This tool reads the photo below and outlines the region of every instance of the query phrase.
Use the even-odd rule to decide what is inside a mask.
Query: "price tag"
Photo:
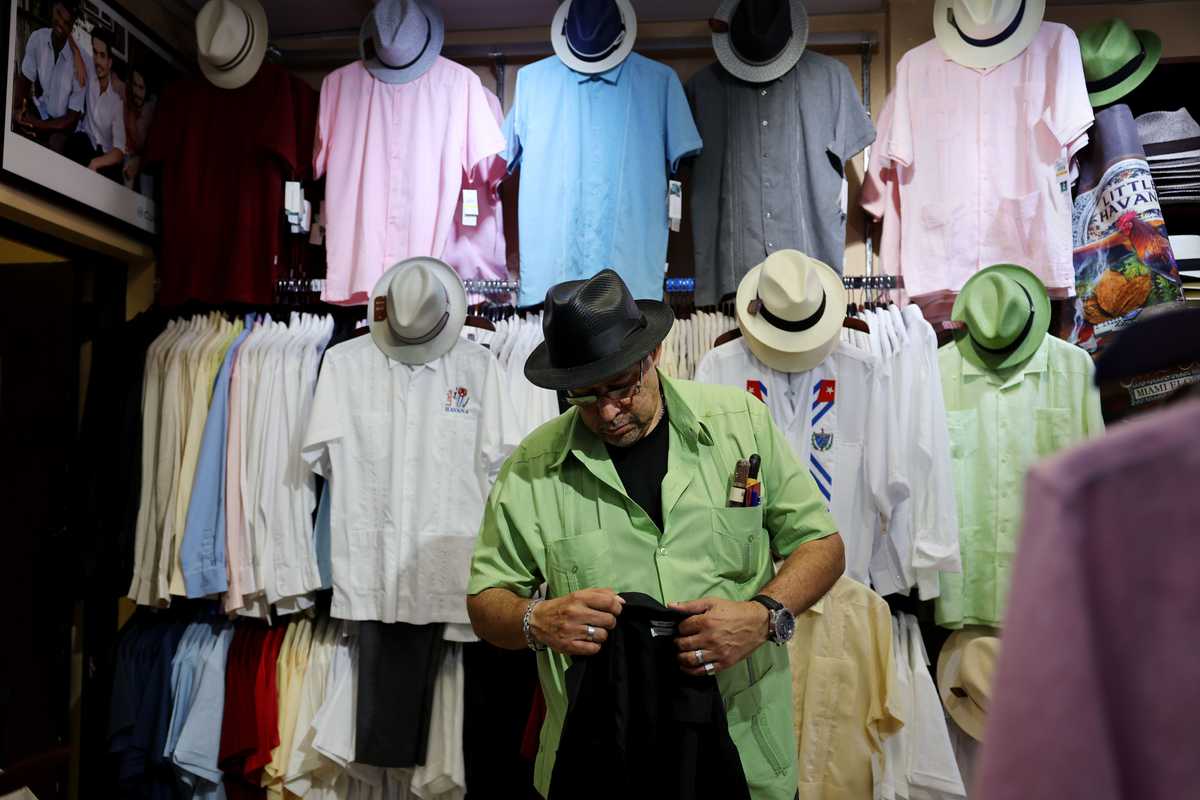
[[[679,232],[682,218],[682,185],[680,181],[670,180],[668,194],[668,213],[670,230],[674,232]]]
[[[478,191],[474,189],[464,189],[462,197],[462,225],[473,227],[477,225],[477,219],[479,215]]]

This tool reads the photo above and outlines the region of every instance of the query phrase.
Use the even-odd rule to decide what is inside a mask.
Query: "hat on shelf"
[[[733,76],[750,83],[764,83],[776,80],[792,69],[802,56],[808,41],[809,23],[807,11],[802,0],[723,0],[709,22],[712,33],[712,45],[720,64]]]
[[[736,319],[750,349],[764,364],[784,372],[803,372],[811,369],[824,360],[838,343],[847,304],[847,292],[840,276],[828,265],[795,250],[779,250],[749,271],[739,284],[736,297]]]
[[[935,39],[947,57],[964,66],[979,69],[991,68],[1009,61],[1024,51],[1034,39],[1042,23],[1046,0],[935,0],[933,20]]]
[[[416,257],[400,262],[383,274],[373,289],[368,308],[370,332],[377,347],[390,358],[405,364],[423,364],[434,360],[448,352],[456,344],[467,315],[466,293],[461,280],[450,266],[439,260],[426,257]]]
[[[937,669],[937,683],[943,704],[950,716],[961,729],[975,740],[982,741],[993,686],[999,643],[994,631],[976,628],[967,628],[955,632],[946,641],[939,655]]]
[[[1155,161],[1168,160],[1183,160],[1200,162],[1200,126],[1185,107],[1174,111],[1156,111],[1143,114],[1135,119],[1139,138],[1153,169]]]
[[[568,281],[554,285],[547,291],[543,320],[544,341],[530,354],[523,368],[529,382],[541,387],[554,390],[587,387],[614,376],[637,364],[654,350],[668,334],[674,322],[674,315],[669,305],[656,300],[635,300],[625,283],[615,271],[605,268],[590,279]]]
[[[1051,309],[1050,299],[1043,283],[1029,270],[1013,264],[999,264],[985,268],[969,279],[956,299],[951,314],[952,321],[965,323],[966,330],[956,334],[956,345],[966,360],[985,370],[997,371],[1018,366],[1034,355],[1047,335]]]
[[[360,56],[366,69],[376,78],[386,83],[399,84],[410,82],[420,77],[434,64],[442,49],[445,31],[441,14],[431,0],[379,0],[361,25],[359,46]]]
[[[557,9],[551,25],[551,39],[554,51],[563,63],[574,71],[586,74],[599,74],[615,67],[624,61],[632,51],[637,36],[637,19],[630,0],[563,0]]]
[[[1162,54],[1162,43],[1157,34],[1149,30],[1132,30],[1123,20],[1114,18],[1100,22],[1081,31],[1079,41],[1089,99],[1094,107],[1104,106],[1115,102],[1140,85],[1156,66]]]
[[[207,80],[219,88],[234,89],[247,84],[257,73],[264,59],[268,42],[268,26],[265,12],[258,0],[208,0],[200,10],[195,19],[198,60],[201,71]]]

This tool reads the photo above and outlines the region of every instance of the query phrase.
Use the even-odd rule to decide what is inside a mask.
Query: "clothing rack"
[[[463,281],[465,290],[469,293],[484,295],[499,295],[512,293],[518,291],[520,287],[519,281],[501,280],[488,280],[470,279]]]
[[[857,275],[842,277],[844,288],[851,289],[879,290],[900,289],[904,288],[903,277],[893,275]]]

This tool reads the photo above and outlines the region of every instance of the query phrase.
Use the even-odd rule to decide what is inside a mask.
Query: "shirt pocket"
[[[1003,196],[999,198],[995,217],[989,239],[995,242],[1008,242],[1007,247],[1028,256],[1041,250],[1047,241],[1042,222],[1043,212],[1043,191],[1038,190],[1017,196]]]
[[[762,561],[768,557],[767,538],[762,526],[762,505],[753,507],[715,508],[711,510],[712,540],[711,555],[715,572],[718,577],[740,583],[746,582],[759,572]]]
[[[612,588],[612,557],[608,533],[602,529],[597,529],[547,543],[547,570],[551,596],[560,597],[582,589],[595,588]]]
[[[1057,452],[1071,445],[1075,439],[1072,430],[1072,421],[1070,409],[1039,408],[1034,410],[1035,430],[1035,442],[1038,456],[1046,456]]]
[[[975,409],[947,412],[947,422],[951,456],[956,461],[968,459],[975,454],[978,448],[978,415]]]
[[[789,674],[786,667],[779,667],[780,661],[786,666],[786,651],[771,645],[764,645],[748,657],[747,664],[761,665],[762,671],[752,683],[724,699],[730,735],[738,749],[747,780],[753,785],[768,782],[786,774],[791,768],[795,746],[792,737],[792,711],[788,693]]]

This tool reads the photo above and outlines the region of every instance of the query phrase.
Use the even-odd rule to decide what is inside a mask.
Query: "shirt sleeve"
[[[677,75],[672,69],[667,77],[666,128],[666,159],[672,173],[677,172],[680,159],[699,153],[703,144],[695,123],[687,97]]]
[[[523,597],[530,597],[543,581],[544,548],[537,527],[530,512],[535,506],[528,473],[529,465],[526,461],[510,459],[503,466],[489,496],[473,555],[467,593],[473,596],[489,588],[503,588]]]
[[[497,124],[494,113],[488,99],[488,93],[477,76],[472,73],[467,78],[467,126],[461,165],[464,172],[470,173],[475,166],[489,157],[505,150],[506,140]]]
[[[766,406],[747,392],[744,399],[749,411],[762,466],[764,525],[770,537],[773,551],[781,557],[787,557],[801,544],[831,535],[839,529],[827,509],[810,473],[800,465],[787,441],[774,423]]]
[[[75,78],[73,70],[69,83],[70,89],[67,102],[68,111],[74,110],[82,113],[85,109],[87,94],[87,86],[98,80],[95,75],[94,61],[90,55],[84,53],[82,57],[84,62],[86,75],[85,82],[82,87]]]
[[[329,451],[330,445],[341,439],[344,434],[338,415],[338,362],[327,357],[319,375],[302,445],[302,458],[313,472],[327,479],[333,477]]]
[[[513,103],[508,114],[503,123],[502,134],[505,140],[505,146],[501,154],[507,165],[508,174],[515,172],[520,163],[523,152],[522,142],[524,113],[523,108],[523,94],[522,89],[523,73],[518,71]]]
[[[1073,31],[1065,26],[1061,26],[1061,32],[1057,42],[1050,50],[1051,55],[1045,78],[1047,94],[1042,119],[1059,143],[1073,155],[1087,140],[1080,140],[1095,120],[1087,91],[1078,41]]]
[[[44,44],[44,38],[42,34],[42,30],[37,30],[30,34],[26,42],[25,50],[21,64],[21,72],[24,77],[30,81],[37,81],[37,50]]]
[[[113,148],[125,152],[126,150],[126,136],[124,106],[122,102],[118,97],[112,125],[112,138]]]
[[[887,157],[907,167],[912,166],[914,158],[912,120],[910,101],[910,83],[911,67],[910,56],[905,56],[896,66],[896,81],[892,96],[894,100],[888,134],[884,146]]]
[[[837,87],[835,100],[837,107],[833,141],[829,143],[828,149],[842,164],[864,149],[875,140],[876,130],[861,100],[859,91],[845,65],[840,62],[835,62]]]
[[[894,101],[894,94],[889,93],[879,114],[877,134],[864,178],[860,196],[860,206],[876,220],[881,220],[885,215],[888,205],[887,201],[895,173],[886,154]]]
[[[337,72],[327,75],[322,82],[320,93],[316,127],[313,144],[313,178],[320,179],[324,174],[328,163],[329,149],[332,145],[331,139],[333,118],[336,109],[338,88],[340,84],[340,78]]]

